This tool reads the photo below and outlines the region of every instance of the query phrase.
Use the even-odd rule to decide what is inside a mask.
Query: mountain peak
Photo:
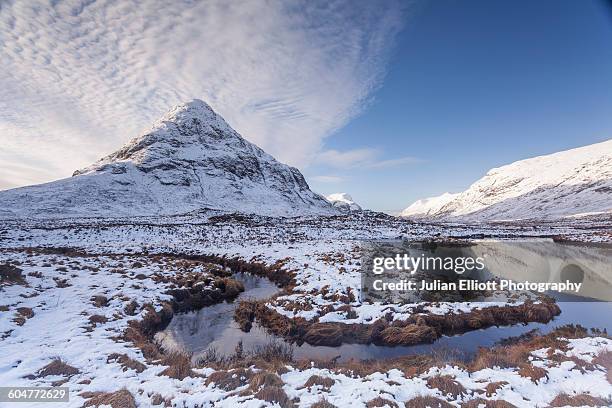
[[[161,119],[160,121],[181,122],[195,119],[204,122],[221,119],[225,124],[225,122],[205,101],[198,99],[193,99],[191,101],[179,104],[170,109]]]
[[[281,163],[255,145],[246,140],[226,123],[224,119],[202,100],[195,99],[172,108],[147,130],[116,151],[84,169],[76,171],[71,178],[46,184],[5,191],[0,196],[0,216],[4,213],[13,214],[12,207],[22,213],[30,212],[48,216],[50,212],[59,216],[72,216],[76,214],[91,216],[169,215],[189,212],[206,208],[269,215],[291,216],[309,214],[332,214],[338,212],[325,198],[311,191],[302,174],[297,169]]]

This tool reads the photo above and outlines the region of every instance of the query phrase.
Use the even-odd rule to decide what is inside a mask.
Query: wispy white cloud
[[[315,176],[308,178],[310,179],[317,182],[326,183],[338,183],[344,181],[344,178],[339,176],[329,175],[318,175],[320,176]]]
[[[377,169],[396,167],[420,163],[423,163],[425,160],[416,157],[408,156],[398,158],[381,160],[375,161],[366,166],[369,168],[379,168]]]
[[[153,1],[145,3],[125,0],[112,2],[84,0],[62,1],[6,1],[0,5],[0,188],[63,177],[117,148],[148,125],[173,105],[192,98],[203,98],[243,135],[283,161],[300,166],[310,163],[321,148],[323,138],[343,125],[361,111],[384,76],[387,57],[394,38],[402,26],[403,12],[400,1],[360,2],[345,0],[313,2],[272,0],[264,3],[251,1]],[[17,167],[27,162],[29,168],[16,171]]]
[[[378,169],[394,167],[423,162],[423,160],[415,157],[407,156],[390,159],[382,159],[383,152],[379,149],[371,148],[362,148],[343,151],[331,149],[320,152],[316,157],[316,163],[334,168],[345,169],[361,168],[374,169]]]

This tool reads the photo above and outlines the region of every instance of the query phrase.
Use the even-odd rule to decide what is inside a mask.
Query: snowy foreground
[[[360,278],[358,268],[360,240],[396,238],[426,239],[438,237],[511,239],[515,237],[559,237],[570,240],[612,242],[608,223],[540,227],[509,225],[477,228],[415,224],[389,217],[365,213],[351,216],[294,220],[201,214],[188,217],[144,218],[135,220],[57,220],[52,223],[16,221],[0,225],[0,271],[4,271],[0,292],[0,381],[3,386],[41,386],[60,385],[70,387],[70,402],[51,406],[97,406],[128,407],[168,406],[187,407],[222,406],[376,407],[381,406],[489,407],[608,406],[612,398],[611,376],[612,342],[604,333],[589,334],[577,329],[566,329],[548,337],[537,336],[514,341],[489,354],[485,350],[469,362],[456,363],[439,357],[415,363],[340,364],[283,360],[261,365],[212,361],[192,367],[180,367],[168,357],[133,341],[125,332],[136,322],[145,320],[164,310],[164,305],[173,300],[168,292],[190,281],[199,290],[216,290],[223,268],[170,255],[217,255],[238,256],[245,260],[276,264],[294,273],[295,284],[291,292],[270,300],[265,307],[284,316],[345,324],[369,324],[391,310],[393,320],[409,319],[414,310],[400,305],[362,305],[355,299],[341,301],[342,295],[359,292]],[[441,314],[465,312],[484,306],[467,304],[425,305],[426,313]],[[45,405],[18,403],[18,407]],[[296,310],[295,303],[309,304]]]

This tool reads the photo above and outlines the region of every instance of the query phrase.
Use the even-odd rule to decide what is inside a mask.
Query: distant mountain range
[[[418,219],[457,221],[483,221],[537,219],[543,220],[612,212],[612,139],[604,142],[547,155],[518,161],[511,164],[489,170],[485,176],[473,184],[464,192],[453,194],[445,193],[441,196],[419,200],[401,212],[400,216]]]
[[[44,184],[13,189],[0,192],[0,217],[22,217],[50,218],[55,217],[131,216],[183,214],[204,209],[212,209],[278,216],[289,216],[339,213],[337,209],[323,197],[311,191],[300,171],[281,163],[255,145],[247,141],[231,127],[202,100],[195,100],[173,108],[148,130],[115,152],[86,168],[76,171],[72,177]]]

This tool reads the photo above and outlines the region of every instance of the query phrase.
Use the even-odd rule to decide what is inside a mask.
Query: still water
[[[393,347],[357,344],[344,344],[338,347],[314,346],[306,344],[299,346],[293,345],[294,357],[298,359],[303,358],[331,358],[338,357],[341,361],[353,358],[360,359],[380,359],[405,355],[429,353],[433,351],[451,350],[459,357],[466,357],[475,352],[480,347],[488,347],[505,338],[520,335],[534,329],[539,329],[543,334],[558,326],[573,323],[589,328],[599,328],[612,332],[612,302],[592,301],[588,298],[556,293],[548,293],[556,298],[561,309],[561,314],[546,324],[539,323],[482,329],[455,336],[443,337],[431,344]],[[193,353],[194,359],[212,349],[219,355],[231,355],[240,341],[247,352],[272,341],[285,342],[282,338],[271,335],[262,327],[255,323],[249,333],[242,332],[233,318],[234,310],[240,300],[269,298],[280,290],[267,279],[244,274],[236,274],[235,278],[244,282],[245,290],[234,302],[217,304],[191,313],[175,315],[168,327],[156,335],[156,339],[164,348]],[[610,277],[609,270],[605,270],[603,276],[590,277],[589,268],[583,268],[587,273],[579,279],[586,281],[597,279],[600,286],[602,278],[606,280]],[[600,259],[608,266],[611,259],[606,256]],[[552,252],[558,255],[559,249],[554,245],[550,246]],[[513,270],[508,262],[506,257],[504,269]],[[521,252],[519,259],[524,260],[527,255]],[[577,256],[571,262],[576,263]],[[599,268],[598,275],[603,274]],[[593,290],[599,294],[604,293]]]

